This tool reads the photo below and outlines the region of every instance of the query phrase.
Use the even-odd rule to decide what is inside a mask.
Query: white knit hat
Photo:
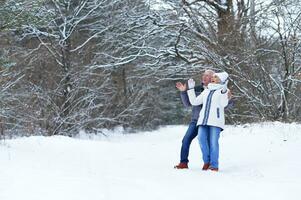
[[[216,76],[218,76],[222,83],[226,83],[225,82],[228,78],[229,76],[227,72],[223,72],[219,73],[215,73]]]

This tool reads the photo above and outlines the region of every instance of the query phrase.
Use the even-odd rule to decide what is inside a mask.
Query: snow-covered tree
[[[39,103],[44,109],[40,117],[44,120],[50,134],[66,134],[83,129],[93,130],[103,127],[110,127],[114,125],[129,125],[139,124],[144,113],[153,110],[149,105],[150,99],[146,97],[149,90],[144,87],[148,80],[155,80],[151,75],[155,72],[151,69],[158,68],[155,60],[164,55],[150,45],[154,36],[162,29],[153,23],[155,17],[146,3],[139,1],[123,1],[119,0],[111,1],[102,0],[58,1],[45,1],[40,10],[40,16],[44,17],[45,26],[27,24],[23,25],[23,42],[34,44],[27,56],[29,65],[35,66],[27,73],[34,75],[40,74],[45,80],[39,82],[35,77],[34,81],[30,80],[36,90]],[[36,65],[42,62],[44,67]]]
[[[232,88],[236,101],[236,106],[232,111],[231,118],[239,121],[244,120],[259,120],[263,119],[268,120],[295,118],[299,109],[295,100],[300,98],[297,92],[300,88],[299,82],[296,78],[292,79],[299,71],[298,64],[300,31],[299,27],[301,10],[299,6],[301,2],[297,0],[291,1],[262,1],[258,0],[244,1],[245,0],[236,1],[198,0],[194,1],[184,0],[180,3],[170,0],[168,2],[173,6],[178,17],[176,21],[181,24],[174,28],[173,31],[178,34],[174,52],[176,58],[180,58],[190,69],[195,68],[211,68],[217,70],[227,70],[230,74],[230,88]],[[182,64],[179,61],[177,69],[181,68]],[[293,115],[287,113],[288,110],[293,111]],[[295,98],[288,99],[288,95]]]

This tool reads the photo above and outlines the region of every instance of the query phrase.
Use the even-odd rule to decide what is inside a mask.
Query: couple
[[[202,85],[196,87],[193,79],[188,79],[188,91],[186,85],[179,82],[176,83],[176,87],[181,91],[181,99],[185,107],[192,106],[192,117],[187,131],[182,141],[181,154],[181,159],[179,164],[173,167],[177,169],[184,169],[188,168],[188,158],[190,145],[192,141],[197,135],[203,156],[203,160],[204,164],[202,169],[207,170],[218,171],[219,165],[218,161],[219,157],[219,144],[218,142],[220,133],[223,129],[225,124],[224,109],[228,104],[231,97],[231,93],[229,89],[227,89],[228,76],[227,72],[217,73],[211,70],[206,70],[202,76]]]

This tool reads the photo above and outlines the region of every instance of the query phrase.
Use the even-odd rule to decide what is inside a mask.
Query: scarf
[[[213,83],[209,83],[208,85],[208,89],[211,90],[216,90],[226,88],[226,84],[219,84]]]

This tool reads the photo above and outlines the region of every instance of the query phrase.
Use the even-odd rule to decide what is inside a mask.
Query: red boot
[[[210,165],[209,163],[205,163],[202,168],[202,170],[208,170]]]
[[[174,166],[175,169],[187,169],[188,168],[188,164],[183,162],[178,163],[180,164]]]

